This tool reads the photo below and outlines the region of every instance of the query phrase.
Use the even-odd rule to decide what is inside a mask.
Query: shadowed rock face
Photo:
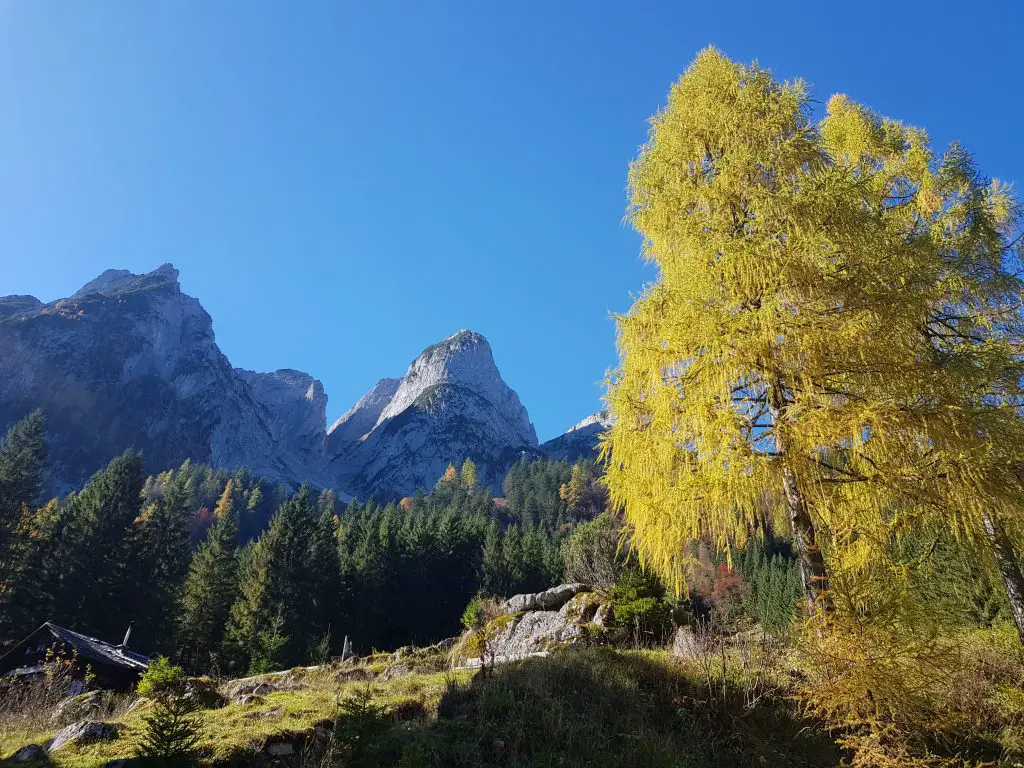
[[[375,427],[383,411],[391,401],[403,379],[383,378],[374,387],[332,425],[328,434],[328,444],[333,455],[341,453],[347,444],[361,439]]]
[[[539,450],[548,458],[554,460],[564,460],[572,462],[582,458],[593,458],[597,456],[598,447],[601,434],[612,424],[608,411],[600,411],[590,416],[573,426],[563,434],[542,444]]]
[[[63,492],[75,488],[128,446],[143,451],[148,469],[156,471],[180,464],[186,458],[227,468],[244,466],[268,478],[294,484],[304,479],[321,480],[325,396],[319,382],[292,370],[263,375],[235,371],[216,345],[211,319],[197,300],[181,292],[175,267],[167,264],[144,276],[111,269],[67,299],[45,304],[26,296],[0,299],[0,424],[9,424],[38,407],[46,414],[52,471],[49,492]]]
[[[431,488],[450,463],[460,464],[466,457],[474,460],[482,483],[498,486],[508,466],[524,452],[535,455],[537,444],[536,432],[516,393],[504,382],[494,362],[490,346],[481,335],[465,329],[432,346],[414,360],[402,380],[384,379],[333,427],[329,439],[329,452],[333,452],[331,471],[342,478],[342,484],[358,496],[390,497],[411,494],[418,488]]]

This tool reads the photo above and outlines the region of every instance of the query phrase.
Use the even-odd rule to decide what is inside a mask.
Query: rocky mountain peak
[[[0,429],[39,407],[45,414],[50,435],[51,491],[62,492],[80,486],[86,478],[129,445],[142,450],[150,470],[159,471],[179,464],[186,458],[230,469],[245,466],[266,478],[294,484],[306,479],[322,483],[326,396],[320,383],[304,373],[288,369],[268,374],[235,371],[216,344],[211,318],[196,299],[182,292],[174,265],[166,264],[141,276],[126,270],[107,270],[68,298],[44,304],[30,297],[0,297]]]
[[[522,445],[537,446],[536,433],[526,411],[515,392],[505,383],[495,363],[490,345],[484,336],[471,330],[463,329],[424,350],[411,364],[390,401],[378,416],[377,425],[398,416],[432,388],[444,384],[464,387],[493,405],[506,416]]]
[[[565,433],[569,433],[585,429],[589,427],[595,427],[599,429],[605,429],[609,427],[614,423],[609,410],[601,410],[587,417],[570,427]]]
[[[38,407],[46,414],[52,465],[51,492],[63,492],[75,488],[128,445],[141,449],[151,470],[160,471],[187,459],[229,469],[245,466],[258,475],[295,486],[304,481],[362,497],[392,498],[433,486],[449,464],[474,459],[481,481],[497,489],[509,465],[524,456],[585,454],[591,452],[604,420],[598,413],[539,450],[535,429],[515,391],[503,380],[486,337],[465,328],[426,348],[411,362],[402,378],[383,378],[327,431],[326,416],[327,396],[319,380],[290,367],[266,373],[233,368],[216,343],[212,320],[198,300],[181,291],[176,267],[167,263],[145,275],[117,269],[107,270],[67,298],[45,304],[32,296],[0,296],[0,430]]]
[[[476,461],[482,481],[497,485],[514,457],[537,447],[536,433],[526,411],[515,392],[503,380],[493,358],[489,343],[481,334],[464,329],[426,348],[410,365],[402,379],[383,379],[333,426],[327,444],[332,468],[344,485],[360,496],[391,496],[433,486],[449,463],[461,463],[466,457]]]
[[[582,458],[591,458],[596,456],[601,436],[613,423],[613,418],[608,410],[601,410],[587,417],[572,426],[563,434],[542,444],[539,448],[549,459],[573,461]]]

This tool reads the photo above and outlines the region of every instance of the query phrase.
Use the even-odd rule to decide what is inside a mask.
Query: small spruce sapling
[[[198,765],[198,748],[202,733],[197,703],[187,695],[187,676],[182,668],[171,664],[169,660],[159,656],[151,664],[138,685],[138,694],[154,701],[154,707],[143,717],[144,729],[136,748],[136,754],[145,764],[162,768],[178,768]]]

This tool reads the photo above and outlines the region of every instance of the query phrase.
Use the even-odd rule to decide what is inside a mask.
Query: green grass
[[[302,674],[301,689],[268,694],[259,704],[204,710],[204,762],[232,765],[252,764],[267,739],[281,733],[308,733],[318,723],[338,717],[340,702],[357,691],[367,691],[386,725],[373,728],[371,743],[360,743],[364,765],[459,768],[553,766],[712,768],[745,765],[790,766],[837,766],[841,757],[831,739],[814,723],[803,720],[790,700],[768,696],[749,707],[742,686],[727,681],[724,695],[718,682],[710,691],[704,670],[660,652],[627,652],[598,648],[558,653],[496,668],[487,679],[472,673],[416,673],[388,682],[337,682],[331,669]],[[131,757],[144,709],[138,708],[122,719],[129,729],[119,740],[55,754],[55,764],[69,768],[96,768],[109,760]],[[2,757],[29,742],[41,743],[49,734],[5,734],[0,742]]]
[[[377,703],[388,713],[408,707],[412,701],[429,717],[436,716],[437,706],[448,685],[448,675],[440,673],[414,674],[388,682],[336,682],[332,670],[303,674],[300,689],[270,693],[261,702],[242,706],[234,704],[202,711],[204,728],[202,747],[206,762],[226,761],[257,752],[269,737],[286,732],[299,733],[309,731],[318,723],[335,717],[340,699],[358,690],[368,689]],[[70,768],[96,768],[111,760],[131,758],[146,709],[144,704],[118,720],[127,726],[125,734],[117,740],[77,749],[69,747],[53,755],[54,765]],[[49,731],[0,733],[0,759],[5,758],[22,746],[32,743],[43,744],[55,734],[55,730]],[[471,673],[457,673],[457,679],[467,683]]]

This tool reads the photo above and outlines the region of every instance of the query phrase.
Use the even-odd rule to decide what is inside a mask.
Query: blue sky
[[[623,224],[626,170],[670,85],[699,50],[712,42],[733,58],[758,61],[784,78],[803,76],[820,102],[840,90],[884,113],[927,128],[938,145],[963,140],[987,174],[1024,184],[1024,152],[1021,145],[1024,3],[1009,0],[971,3],[649,2],[283,2],[279,0],[0,1],[0,294],[31,293],[47,301],[69,294],[107,267],[147,271],[169,260],[180,269],[183,287],[210,311],[220,346],[235,365],[260,370],[290,367],[306,370],[325,382],[333,419],[382,376],[398,376],[421,349],[463,326],[488,336],[503,374],[527,406],[543,440],[598,408],[604,371],[616,361],[610,312],[623,311],[653,273],[639,258],[639,238]]]

